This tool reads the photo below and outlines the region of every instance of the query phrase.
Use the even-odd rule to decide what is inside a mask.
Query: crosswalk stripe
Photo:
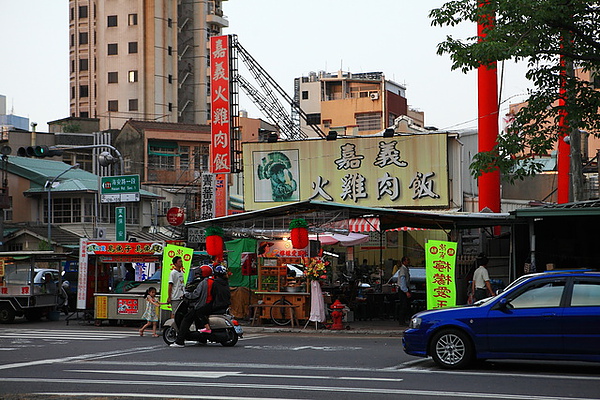
[[[17,330],[11,329],[9,330],[0,330],[0,340],[5,339],[39,339],[46,340],[50,339],[59,340],[94,340],[99,341],[120,338],[135,337],[140,335],[137,331],[132,332],[124,331],[104,331],[80,330],[76,331],[66,330]]]

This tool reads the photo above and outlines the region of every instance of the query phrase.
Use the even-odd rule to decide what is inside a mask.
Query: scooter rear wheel
[[[237,331],[236,333],[234,329],[228,329],[226,330],[227,336],[227,340],[225,341],[220,342],[221,345],[225,347],[231,347],[235,346],[238,341],[238,336]]]
[[[168,326],[163,330],[163,334],[162,336],[165,343],[169,345],[175,342],[177,337],[177,331],[174,327],[170,326]]]

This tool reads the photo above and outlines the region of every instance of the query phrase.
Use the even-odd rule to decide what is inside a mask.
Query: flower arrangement
[[[330,263],[327,261],[323,261],[322,257],[315,257],[311,258],[303,258],[303,263],[305,267],[304,273],[306,278],[311,281],[323,281],[327,279],[327,267]]]

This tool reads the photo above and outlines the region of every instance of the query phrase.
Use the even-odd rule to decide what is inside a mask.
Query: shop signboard
[[[426,255],[425,259],[426,267],[427,309],[435,309],[449,307],[454,307],[456,304],[456,297],[455,272],[457,243],[453,242],[434,240],[429,240],[426,244],[425,249]]]
[[[164,246],[163,242],[118,242],[96,241],[87,242],[86,250],[88,254],[93,255],[159,255],[163,254]]]
[[[291,240],[270,240],[268,241],[258,241],[258,257],[273,258],[303,257],[309,257],[309,247],[302,249],[294,249]]]
[[[356,206],[375,207],[447,207],[449,203],[447,148],[447,134],[425,134],[419,135],[396,136],[391,138],[375,137],[339,138],[333,141],[319,140],[267,143],[243,143],[244,204],[247,211],[262,209],[281,205],[285,203],[308,200],[327,201]]]
[[[230,73],[229,54],[230,50],[229,41],[229,36],[226,35],[222,36],[214,36],[210,38],[210,82],[211,94],[210,98],[211,104],[211,134],[210,161],[209,165],[211,173],[231,173],[231,144],[230,129],[231,125],[230,86],[231,82],[230,77]]]

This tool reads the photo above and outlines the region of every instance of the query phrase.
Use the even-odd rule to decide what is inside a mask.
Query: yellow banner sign
[[[245,143],[243,149],[245,191],[244,196],[246,210],[253,210],[276,206],[284,203],[311,199],[353,205],[375,207],[416,207],[449,206],[446,134],[425,134],[427,135],[397,136],[392,138],[376,137],[342,138],[333,141],[321,140],[309,140],[290,142],[262,143]]]

